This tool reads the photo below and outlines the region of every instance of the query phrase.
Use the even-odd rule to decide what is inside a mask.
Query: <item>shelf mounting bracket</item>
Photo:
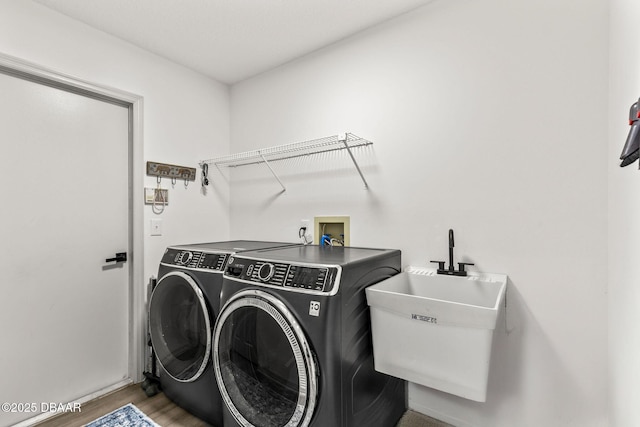
[[[360,176],[363,182],[366,189],[368,189],[368,184],[355,158],[348,144],[346,135],[344,135],[344,138],[341,134],[340,138],[340,142],[344,144],[344,146],[352,160],[356,169]]]
[[[268,167],[270,171],[283,189],[283,192],[286,191],[286,188],[273,169],[270,164],[262,153],[263,152],[259,151],[259,154],[262,159],[267,167]]]

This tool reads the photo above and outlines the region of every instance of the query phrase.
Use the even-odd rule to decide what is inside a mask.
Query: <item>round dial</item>
[[[193,257],[193,253],[191,252],[186,251],[181,253],[180,253],[177,258],[176,262],[181,265],[185,265],[189,263]]]
[[[273,264],[269,263],[265,263],[259,268],[258,273],[258,278],[263,281],[265,282],[269,280],[273,276],[275,272],[275,268]]]

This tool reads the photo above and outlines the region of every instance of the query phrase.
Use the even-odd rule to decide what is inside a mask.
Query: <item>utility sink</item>
[[[496,274],[479,274],[471,272],[465,277],[456,276],[438,275],[435,269],[409,267],[403,272],[368,288],[366,292],[369,303],[404,316],[422,316],[416,319],[440,325],[452,325],[494,329],[500,306],[505,292],[507,276]]]
[[[367,301],[371,309],[371,315],[375,368],[381,372],[477,401],[485,401],[493,335],[500,314],[503,308],[506,289],[507,276],[502,274],[486,274],[470,272],[465,277],[436,274],[437,269],[409,267],[403,272],[366,289]]]

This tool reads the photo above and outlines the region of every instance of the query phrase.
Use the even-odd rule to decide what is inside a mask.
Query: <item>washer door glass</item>
[[[157,284],[152,294],[149,304],[149,317],[151,340],[157,359],[167,373],[176,380],[183,382],[195,381],[203,372],[208,362],[211,345],[211,333],[209,313],[201,290],[191,277],[181,272],[172,272],[162,277]]]
[[[317,392],[316,368],[307,339],[292,314],[281,301],[261,291],[252,290],[240,292],[227,303],[219,315],[214,338],[214,366],[222,396],[234,417],[243,427],[305,427],[309,425],[315,407]]]

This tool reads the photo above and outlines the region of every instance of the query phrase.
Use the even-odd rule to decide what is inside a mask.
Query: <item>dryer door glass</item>
[[[316,368],[306,337],[288,309],[277,299],[260,291],[250,291],[243,296],[234,298],[222,310],[216,327],[214,343],[214,366],[223,397],[229,409],[239,423],[245,427],[261,426],[294,427],[308,426],[312,417],[317,393]]]
[[[173,272],[164,276],[157,284],[152,294],[149,304],[149,317],[151,341],[158,360],[166,372],[175,379],[182,382],[194,381],[202,374],[208,362],[211,345],[211,332],[209,314],[202,292],[192,278],[183,272]]]

